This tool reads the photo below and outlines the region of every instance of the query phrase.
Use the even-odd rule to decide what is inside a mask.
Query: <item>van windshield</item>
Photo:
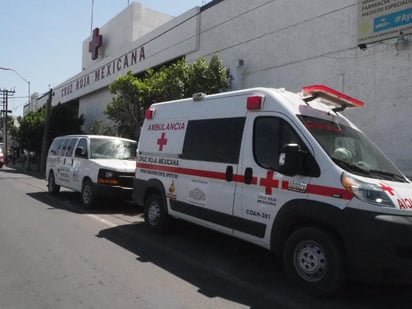
[[[114,139],[91,138],[90,141],[91,157],[94,159],[110,159],[131,160],[135,160],[136,151],[136,147],[137,143],[129,141]]]
[[[338,166],[351,173],[372,178],[390,180],[390,181],[407,182],[406,178],[398,168],[362,133],[348,126],[322,119],[304,116],[299,117],[306,127],[324,149],[328,155]]]

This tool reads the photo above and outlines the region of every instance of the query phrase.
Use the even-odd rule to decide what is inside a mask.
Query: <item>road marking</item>
[[[96,215],[92,214],[87,214],[87,216],[97,221],[110,227],[114,227],[118,226],[118,225],[108,220],[102,218]]]

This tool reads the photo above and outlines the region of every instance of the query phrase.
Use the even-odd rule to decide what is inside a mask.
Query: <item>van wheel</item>
[[[168,222],[168,216],[163,198],[157,193],[151,193],[145,202],[144,213],[144,217],[146,226],[151,230],[157,232],[162,232],[166,230]]]
[[[96,198],[95,198],[93,190],[93,185],[91,181],[89,180],[85,180],[82,187],[81,196],[81,202],[83,207],[87,209],[93,208],[95,201]]]
[[[291,234],[286,243],[283,253],[283,260],[286,275],[290,281],[300,287],[314,295],[320,295],[330,293],[342,286],[345,278],[344,271],[344,262],[343,251],[338,239],[326,231],[312,227],[306,227],[295,231]]]
[[[54,194],[58,194],[56,193],[60,192],[60,186],[55,184],[55,177],[53,171],[50,171],[48,179],[48,185],[47,183],[48,191],[49,193]]]

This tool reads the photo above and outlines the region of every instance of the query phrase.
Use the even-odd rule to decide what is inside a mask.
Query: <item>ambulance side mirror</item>
[[[302,169],[302,160],[306,152],[301,151],[299,144],[288,144],[283,146],[282,150],[279,156],[279,172],[287,176],[294,176],[299,173]]]

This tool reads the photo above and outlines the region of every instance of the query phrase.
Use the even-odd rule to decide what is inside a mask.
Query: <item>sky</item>
[[[12,111],[12,116],[23,116],[23,107],[28,101],[28,94],[36,92],[42,94],[73,76],[81,71],[82,43],[90,36],[91,28],[101,27],[130,4],[134,0],[1,0],[0,39],[0,89],[14,90],[15,92],[8,100],[9,104],[8,109]],[[177,16],[195,7],[210,2],[206,0],[138,0],[142,5],[151,9],[174,16]],[[12,70],[3,70],[7,68]]]

